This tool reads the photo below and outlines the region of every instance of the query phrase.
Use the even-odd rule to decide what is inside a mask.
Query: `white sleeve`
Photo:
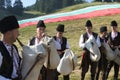
[[[83,35],[81,35],[79,41],[79,47],[84,48],[85,48],[85,45]]]
[[[27,46],[30,46],[30,40],[28,40],[28,42]]]
[[[96,42],[99,48],[101,45],[101,44],[99,36],[97,36]]]
[[[55,40],[54,39],[55,45],[57,50],[60,50],[61,49],[61,45]]]
[[[6,78],[0,75],[0,80],[12,80],[7,78]],[[1,66],[3,57],[2,56],[0,51],[0,68]]]
[[[3,57],[2,56],[0,51],[0,68],[1,66]]]
[[[68,39],[67,41],[66,48],[69,49],[70,47],[69,42],[68,44]]]
[[[13,79],[9,79],[4,77],[0,75],[0,80],[11,80]]]

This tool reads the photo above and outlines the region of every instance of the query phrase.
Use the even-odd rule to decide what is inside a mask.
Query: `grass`
[[[24,11],[24,12],[22,16],[18,16],[9,12],[4,10],[0,10],[0,19],[4,18],[5,16],[14,15],[16,16],[18,20],[26,19],[31,18],[37,17],[43,15],[45,15],[45,13],[43,13],[36,11]]]
[[[79,9],[84,8],[91,6],[101,5],[108,4],[116,4],[116,2],[112,3],[108,2],[110,3],[104,2],[94,2],[92,3],[88,3],[78,4],[71,6],[61,9],[57,10],[56,13],[68,12]],[[118,4],[118,3],[117,2],[117,4]]]
[[[46,33],[51,36],[54,36],[56,33],[56,28],[57,24],[61,23],[65,25],[65,31],[64,36],[67,37],[71,48],[75,53],[78,56],[82,55],[81,54],[81,50],[83,49],[79,48],[79,45],[78,44],[80,35],[85,32],[85,22],[89,19],[77,19],[79,20],[66,21],[62,22],[50,23],[46,24],[47,28],[46,29]],[[120,14],[117,15],[107,16],[102,17],[90,18],[91,22],[92,20],[93,26],[93,31],[99,33],[99,29],[101,25],[106,25],[108,29],[108,32],[110,32],[110,23],[112,20],[116,20],[118,23],[118,30],[120,30],[120,26],[119,28],[120,22],[120,17],[119,19]],[[28,26],[30,27],[22,28],[20,30],[20,35],[19,39],[25,44],[27,45],[28,40],[33,36],[35,36],[36,32],[36,26]],[[77,68],[80,66],[77,66],[75,70],[75,72],[74,70],[71,74],[71,80],[80,80],[80,70]],[[86,76],[87,79],[85,80],[89,80],[90,76],[90,75],[89,71]],[[112,80],[111,79],[113,75],[113,71],[112,73],[111,71],[110,76],[108,80]],[[78,63],[81,59],[82,58],[78,58]],[[60,80],[62,80],[62,78],[60,75]],[[16,44],[19,46],[17,42]]]
[[[78,44],[80,35],[85,32],[85,22],[89,19],[77,19],[79,20],[65,21],[63,22],[49,23],[46,24],[47,28],[46,29],[46,33],[51,36],[57,35],[56,34],[56,28],[59,23],[61,23],[65,25],[65,31],[64,36],[67,37],[70,45],[70,47],[77,56],[80,56],[81,54],[82,49],[81,48],[80,49]],[[120,30],[120,14],[116,15],[114,15],[101,17],[89,18],[92,22],[93,24],[93,31],[99,33],[99,28],[103,25],[107,26],[108,30],[109,33],[110,31],[110,23],[112,20],[116,20],[118,23],[118,30]],[[36,25],[32,25],[34,26],[30,26],[25,28],[21,28],[20,30],[20,34],[19,38],[23,43],[27,45],[29,39],[34,36],[36,35]],[[85,7],[90,6],[97,5],[108,4],[106,3],[93,3],[89,4],[81,4],[65,8],[57,11],[57,13],[66,12],[74,10]],[[79,66],[77,66],[75,70],[72,72],[70,76],[71,80],[80,80],[80,74],[81,70],[79,70]],[[23,17],[23,18],[34,17],[42,14],[37,12],[32,12],[26,11]],[[113,72],[113,70],[111,70],[110,75],[108,80],[112,80]],[[86,80],[89,80],[90,78],[90,73],[88,72],[86,76]],[[20,52],[21,49],[17,42],[15,43],[18,47]],[[82,61],[81,60],[81,56],[79,59],[78,57],[78,62]],[[62,80],[62,76],[60,74],[60,80]],[[120,77],[119,78],[120,80]]]

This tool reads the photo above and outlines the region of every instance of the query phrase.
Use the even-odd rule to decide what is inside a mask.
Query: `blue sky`
[[[29,6],[35,3],[37,1],[35,0],[20,0],[24,3],[23,4],[24,7]],[[13,4],[15,0],[12,0],[12,2]]]

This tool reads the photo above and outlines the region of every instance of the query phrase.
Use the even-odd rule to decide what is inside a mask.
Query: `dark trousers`
[[[54,80],[58,80],[59,78],[57,77],[61,74],[57,71],[57,69],[54,70],[55,75]],[[63,80],[69,80],[69,75],[63,75]]]
[[[61,74],[56,70],[58,69],[55,69],[54,72],[55,73],[54,80],[58,80],[58,76]],[[63,80],[69,80],[69,75],[63,75]],[[59,55],[61,59],[63,57],[64,53]]]
[[[112,61],[111,60],[108,64],[106,74],[105,78],[106,76],[106,80],[107,80],[109,73],[112,67],[114,66],[114,80],[118,80],[119,67],[120,66],[116,63]]]
[[[101,54],[101,57],[99,61],[98,60],[98,64],[96,72],[96,79],[95,80],[105,80],[105,75],[107,68],[107,60],[105,55],[103,54]],[[101,78],[99,79],[99,75],[101,71],[102,73],[101,74]]]
[[[54,73],[54,70],[52,69],[48,69],[43,66],[41,70],[42,78],[42,80],[54,80],[54,75],[55,77]]]
[[[90,68],[91,76],[91,80],[95,80],[95,76],[96,72],[97,62],[95,62],[91,61],[90,56],[90,55],[89,51],[84,51],[83,54],[82,62],[81,67],[82,71],[81,74],[81,80],[84,80],[85,76],[88,71],[89,67],[90,64],[91,66],[91,70]]]
[[[100,80],[105,80],[105,76],[107,68],[107,59],[106,61],[104,57],[103,61],[100,60],[98,63],[97,69],[96,72],[96,80]],[[101,71],[102,71],[101,76],[101,78],[99,79],[99,76]]]

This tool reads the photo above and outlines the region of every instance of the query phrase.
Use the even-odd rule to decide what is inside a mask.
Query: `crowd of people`
[[[118,80],[119,66],[118,64],[113,61],[110,61],[106,59],[105,51],[104,48],[103,44],[106,43],[108,43],[112,50],[114,51],[117,46],[118,50],[120,47],[120,32],[117,31],[117,27],[118,25],[116,21],[115,20],[111,21],[110,25],[111,27],[111,32],[109,33],[107,33],[107,26],[102,26],[100,29],[100,35],[97,35],[99,34],[93,32],[92,29],[92,23],[89,19],[86,23],[86,31],[85,33],[81,35],[79,42],[79,45],[82,49],[83,47],[83,51],[82,54],[83,55],[82,59],[82,63],[81,68],[82,68],[81,75],[81,80],[84,80],[85,78],[86,73],[88,72],[89,66],[90,64],[91,68],[90,70],[91,74],[91,79],[89,80],[107,80],[109,73],[112,67],[114,66],[114,79],[112,80]],[[90,51],[85,47],[85,43],[89,38],[92,34],[96,40],[96,42],[100,51],[101,55],[101,57],[99,61],[95,62],[90,59]],[[99,74],[101,70],[102,72],[101,78],[99,78]]]
[[[91,21],[89,20],[87,20],[85,26],[86,32],[81,35],[79,41],[79,47],[83,49],[82,54],[81,71],[80,80],[85,80],[85,76],[89,69],[89,64],[91,67],[90,71],[91,73],[91,79],[89,80],[107,80],[109,75],[109,73],[112,67],[114,66],[114,80],[118,80],[119,69],[119,65],[113,61],[110,61],[106,59],[106,57],[104,49],[105,49],[103,45],[104,43],[108,43],[112,50],[114,51],[116,47],[119,49],[120,49],[120,32],[117,31],[118,26],[117,22],[115,20],[111,21],[110,25],[111,27],[111,32],[109,33],[107,33],[107,26],[101,26],[100,29],[100,36],[99,34],[92,31],[93,26]],[[22,61],[20,56],[19,55],[18,49],[14,43],[18,37],[19,35],[19,25],[15,16],[8,16],[0,20],[0,31],[2,34],[2,38],[0,42],[0,80],[22,80],[22,77],[20,68]],[[64,29],[65,25],[63,24],[58,24],[56,30],[56,35],[52,37],[55,41],[55,45],[60,58],[62,58],[65,52],[65,50],[70,48],[69,42],[68,42],[67,38],[63,36],[64,32]],[[88,40],[91,35],[95,38],[98,49],[99,48],[101,55],[101,56],[99,61],[92,61],[90,58],[90,52],[85,46],[86,41]],[[29,41],[28,45],[35,45],[40,43],[41,39],[45,36],[46,36],[46,31],[45,33],[46,26],[43,20],[39,20],[39,21],[36,27],[36,36],[35,36]],[[47,69],[44,65],[41,70],[39,75],[38,80],[56,80],[60,79],[57,77],[61,74],[56,70],[58,69]],[[63,75],[63,80],[70,80],[70,74],[66,75]],[[100,72],[102,72],[101,76],[100,73]],[[100,76],[102,77],[99,77]]]

